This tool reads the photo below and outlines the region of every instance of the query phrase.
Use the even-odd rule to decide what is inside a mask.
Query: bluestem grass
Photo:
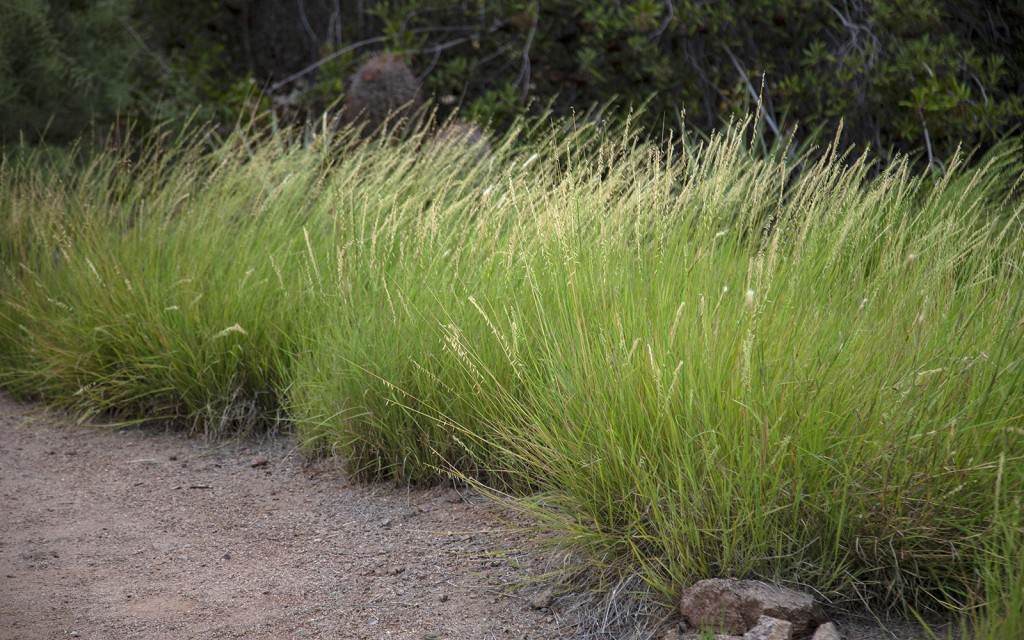
[[[513,131],[486,155],[424,144],[422,135],[363,144],[346,137],[306,149],[274,136],[256,141],[241,134],[204,154],[186,147],[128,168],[117,157],[99,157],[81,171],[4,162],[0,199],[3,304],[0,308],[0,376],[6,387],[86,411],[178,420],[193,430],[217,434],[287,416],[309,449],[336,452],[358,476],[429,484],[458,473],[512,495],[595,568],[636,574],[669,603],[683,586],[705,575],[759,577],[809,589],[836,605],[925,612],[962,612],[983,637],[1015,637],[1021,621],[1020,502],[1024,490],[1022,240],[1017,147],[1003,146],[968,170],[954,160],[940,181],[912,174],[904,162],[880,169],[833,149],[816,159],[783,151],[755,157],[744,144],[742,126],[670,151],[589,125]]]

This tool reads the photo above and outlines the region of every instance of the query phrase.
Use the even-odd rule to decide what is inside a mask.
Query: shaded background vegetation
[[[843,117],[845,142],[871,146],[887,158],[895,151],[919,152],[928,161],[948,157],[958,143],[984,147],[1018,127],[1024,112],[1024,6],[1017,0],[970,2],[963,0],[755,0],[741,3],[700,0],[492,1],[236,0],[7,0],[0,9],[0,131],[6,145],[24,139],[63,142],[127,115],[147,126],[195,117],[231,125],[244,108],[273,112],[279,123],[307,122],[340,102],[349,76],[365,57],[383,50],[404,54],[442,111],[459,107],[465,116],[501,129],[517,114],[550,108],[560,114],[615,100],[616,108],[604,117],[621,117],[628,107],[650,100],[641,122],[654,134],[679,128],[682,109],[688,124],[708,132],[736,114],[747,114],[762,95],[768,137],[800,125],[801,132],[832,128]]]

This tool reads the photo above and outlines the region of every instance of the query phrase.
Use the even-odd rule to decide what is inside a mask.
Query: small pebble
[[[535,595],[529,602],[530,606],[535,609],[540,610],[549,608],[553,602],[553,592],[549,589],[545,589],[545,590]]]

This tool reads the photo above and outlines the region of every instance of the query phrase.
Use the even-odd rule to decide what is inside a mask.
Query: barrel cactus
[[[422,104],[420,85],[409,67],[400,55],[386,54],[378,54],[367,61],[350,77],[344,112],[345,120],[350,123],[360,123],[369,131],[375,131],[385,124],[390,124],[402,117],[408,116]]]

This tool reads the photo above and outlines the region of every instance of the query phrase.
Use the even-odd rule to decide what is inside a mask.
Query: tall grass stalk
[[[638,575],[669,603],[692,580],[709,576],[759,577],[811,590],[832,603],[887,611],[964,611],[971,627],[1008,638],[1020,626],[1020,503],[1024,489],[1024,323],[1019,148],[1003,146],[967,170],[955,159],[942,179],[913,175],[904,162],[880,169],[831,149],[815,158],[785,149],[754,155],[740,127],[670,151],[588,124],[512,133],[488,153],[431,146],[424,133],[358,145],[351,137],[307,148],[241,134],[207,154],[178,146],[172,163],[156,152],[129,168],[117,156],[96,158],[83,172],[40,171],[25,162],[3,164],[0,209],[3,304],[0,308],[0,375],[6,387],[86,410],[178,419],[197,431],[219,432],[274,419],[283,408],[310,449],[336,452],[360,477],[431,483],[457,472],[510,493],[597,568]]]

